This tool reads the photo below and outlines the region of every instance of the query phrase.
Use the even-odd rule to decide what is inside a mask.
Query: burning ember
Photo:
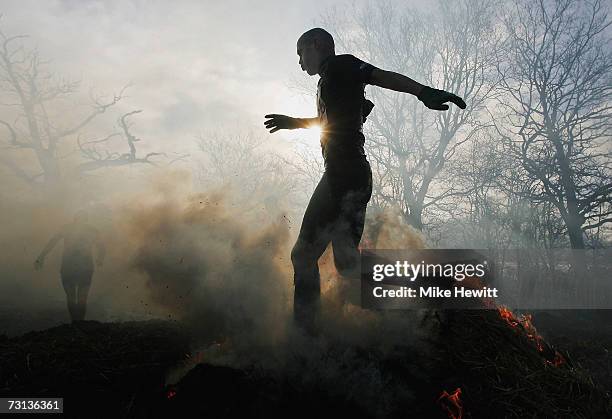
[[[171,389],[170,391],[169,389],[166,395],[167,399],[171,399],[177,395],[176,391]]]
[[[552,361],[548,360],[546,360],[546,363],[554,366],[557,367],[565,363],[566,361],[564,357],[559,352],[555,351],[555,355]]]
[[[460,398],[461,393],[461,389],[457,388],[454,392],[450,394],[445,390],[442,393],[438,399],[438,402],[447,413],[450,419],[462,419],[463,415],[463,407]]]
[[[564,357],[557,351],[550,347],[537,332],[532,322],[532,316],[528,314],[519,316],[518,318],[506,307],[503,306],[498,308],[501,318],[505,320],[513,329],[522,329],[528,339],[534,343],[538,352],[544,357],[546,363],[557,367],[565,363],[566,361]]]

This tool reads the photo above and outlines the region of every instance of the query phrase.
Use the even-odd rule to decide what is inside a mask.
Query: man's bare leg
[[[90,284],[81,285],[77,288],[76,305],[76,321],[80,321],[84,320],[86,312],[87,300],[90,287]]]
[[[77,288],[74,282],[63,279],[62,282],[64,290],[66,294],[67,304],[68,311],[72,322],[76,321],[78,317],[77,296]]]

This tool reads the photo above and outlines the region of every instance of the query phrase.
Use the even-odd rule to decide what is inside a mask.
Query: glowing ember
[[[559,352],[555,351],[555,355],[553,360],[552,361],[546,360],[547,363],[556,367],[557,367],[565,363],[566,361],[564,357]]]
[[[501,317],[509,324],[513,327],[517,327],[519,323],[516,319],[513,313],[507,308],[503,306],[498,309]]]
[[[167,393],[167,399],[171,399],[177,395],[175,394],[177,394],[175,390],[169,390]]]
[[[462,419],[463,415],[463,407],[460,398],[461,393],[461,389],[457,388],[454,392],[450,394],[445,390],[442,393],[438,399],[438,402],[447,413],[450,419]]]

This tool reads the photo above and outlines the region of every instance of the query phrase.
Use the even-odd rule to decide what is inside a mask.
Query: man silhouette
[[[98,231],[88,223],[88,214],[84,211],[78,211],[75,216],[73,222],[64,226],[59,232],[52,237],[34,263],[35,270],[42,269],[46,255],[51,251],[60,240],[64,240],[64,248],[60,271],[62,284],[66,294],[68,309],[72,322],[84,321],[88,294],[94,269],[93,256],[93,246],[97,247],[97,267],[102,266],[105,254],[105,248],[99,237]]]
[[[319,75],[317,94],[317,118],[295,118],[278,114],[266,115],[265,127],[272,133],[282,129],[308,128],[319,124],[321,131],[321,143],[325,166],[325,171],[311,198],[304,215],[298,238],[291,255],[294,271],[294,319],[297,325],[311,333],[315,331],[320,295],[320,284],[318,260],[331,241],[335,265],[341,276],[359,278],[360,256],[358,246],[363,232],[366,208],[372,193],[372,181],[370,165],[365,156],[362,126],[374,105],[365,99],[364,88],[368,84],[414,95],[432,110],[448,110],[447,102],[451,102],[463,109],[467,106],[461,98],[451,93],[425,86],[403,75],[377,68],[351,55],[336,55],[333,38],[328,32],[320,28],[315,28],[305,32],[297,41],[297,51],[300,67],[310,75]]]

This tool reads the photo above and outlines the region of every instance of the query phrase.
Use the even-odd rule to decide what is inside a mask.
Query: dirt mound
[[[225,417],[310,418],[314,417],[391,418],[419,417],[428,418],[610,418],[610,397],[566,351],[553,348],[537,332],[529,316],[521,316],[504,309],[431,312],[421,320],[428,323],[427,334],[418,340],[407,326],[414,321],[401,323],[385,316],[406,316],[410,313],[385,314],[379,327],[402,323],[406,329],[394,328],[398,338],[375,344],[370,341],[356,341],[328,332],[314,339],[295,335],[281,346],[267,351],[252,347],[252,353],[262,357],[269,352],[268,362],[193,362],[192,332],[175,322],[158,321],[115,323],[84,322],[77,325],[65,325],[12,338],[0,337],[0,396],[64,397],[66,417],[108,418]],[[166,385],[166,378],[183,365],[190,365],[186,374],[174,384]],[[219,351],[231,352],[231,343],[209,343]],[[226,352],[216,360],[245,359]],[[381,336],[389,336],[389,330],[382,330]]]
[[[87,321],[72,325],[64,325],[37,332],[31,332],[15,338],[0,338],[0,397],[12,396],[35,397],[64,397],[64,411],[67,417],[107,418],[112,417],[146,417],[152,400],[164,388],[166,371],[181,360],[189,350],[189,340],[183,330],[176,323],[159,321],[115,323],[101,323],[93,321]]]
[[[337,415],[359,418],[403,418],[407,417],[474,418],[601,418],[610,417],[611,407],[610,398],[604,389],[594,384],[589,373],[573,362],[569,354],[553,348],[538,334],[529,317],[517,315],[505,309],[457,310],[432,314],[439,322],[438,334],[430,336],[428,348],[408,341],[385,348],[366,348],[328,341],[296,356],[288,357],[280,368],[268,369],[255,366],[242,368],[205,364],[200,364],[175,385],[167,387],[157,412],[161,418],[175,413],[182,417],[319,417]]]

